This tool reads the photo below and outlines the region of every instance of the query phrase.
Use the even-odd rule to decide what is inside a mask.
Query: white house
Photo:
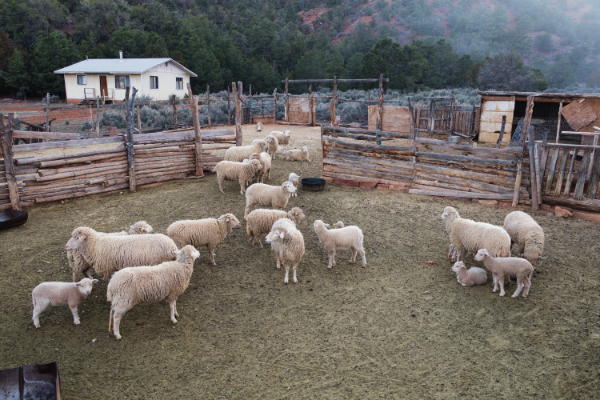
[[[54,71],[55,74],[64,74],[66,97],[68,103],[78,103],[99,97],[107,103],[124,101],[126,86],[136,87],[138,91],[137,96],[148,95],[154,100],[168,100],[169,96],[174,94],[181,98],[187,93],[187,85],[190,81],[190,77],[198,77],[195,73],[170,58],[124,58],[121,51],[119,59],[87,59],[58,70]]]

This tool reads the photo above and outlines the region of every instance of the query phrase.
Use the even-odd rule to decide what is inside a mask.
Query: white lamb
[[[191,245],[197,248],[204,246],[208,247],[209,257],[209,261],[216,265],[214,258],[216,246],[223,241],[229,232],[240,226],[240,222],[233,214],[229,213],[220,216],[218,219],[212,218],[208,218],[196,220],[183,220],[172,223],[167,229],[168,236],[172,238],[177,247],[181,248],[187,245]]]
[[[282,218],[274,223],[270,233],[266,236],[265,241],[270,244],[276,255],[277,261],[277,269],[280,269],[280,264],[283,264],[286,270],[284,281],[285,285],[288,283],[290,265],[293,269],[293,282],[297,284],[296,270],[305,250],[303,236],[301,232],[296,229],[296,225],[290,220],[286,218]]]
[[[259,154],[256,153],[251,155],[251,159],[256,159],[261,163],[262,169],[257,172],[256,177],[258,182],[263,183],[264,177],[266,174],[269,181],[270,177],[272,157],[266,152],[263,152]]]
[[[215,169],[219,186],[219,190],[223,193],[223,182],[226,180],[231,180],[238,181],[240,185],[240,193],[244,195],[246,184],[247,182],[251,181],[253,176],[257,173],[262,170],[262,166],[260,160],[249,160],[247,163],[245,162],[221,161],[215,165]]]
[[[77,282],[79,279],[81,273],[86,277],[92,279],[89,270],[91,266],[81,254],[80,250],[75,250],[73,251],[67,251],[67,259],[73,275],[73,282]],[[148,234],[152,232],[152,227],[145,221],[139,221],[130,226],[129,233],[124,231],[112,233],[110,234],[114,235],[141,234]]]
[[[298,175],[294,173],[290,173],[288,180],[293,183],[294,187],[296,188],[296,192],[293,193],[292,196],[297,197],[297,191],[299,183],[299,175]]]
[[[351,249],[352,253],[350,264],[355,261],[357,253],[361,255],[362,259],[362,268],[366,267],[367,263],[363,243],[364,238],[362,230],[356,226],[349,226],[337,229],[328,230],[327,228],[329,225],[320,220],[316,220],[314,223],[314,229],[320,241],[325,247],[328,250],[329,260],[328,268],[332,268],[335,264],[335,255],[337,249]]]
[[[264,140],[267,145],[267,150],[265,150],[273,159],[278,148],[278,142],[277,138],[271,135],[269,135],[262,139],[254,139],[250,144],[254,145],[258,144],[260,140]]]
[[[540,225],[529,215],[520,211],[514,211],[506,216],[504,223],[504,227],[511,239],[511,249],[513,242],[518,244],[519,254],[529,261],[535,268],[538,260],[542,258],[542,254],[544,246],[545,238],[544,232]]]
[[[479,261],[483,261],[486,268],[491,271],[493,275],[494,287],[493,292],[497,292],[498,284],[500,285],[500,296],[504,296],[504,275],[517,276],[517,288],[512,297],[516,298],[524,287],[523,297],[527,297],[530,289],[532,276],[534,269],[530,262],[523,258],[511,257],[493,257],[485,248],[479,250],[473,259]]]
[[[33,314],[33,323],[36,328],[40,328],[39,317],[42,312],[49,306],[68,305],[72,313],[75,325],[80,325],[80,320],[77,313],[77,305],[91,293],[93,285],[99,281],[96,279],[85,278],[78,282],[44,282],[35,287],[32,292]]]
[[[174,259],[173,251],[178,249],[175,243],[167,236],[162,234],[142,235],[116,235],[100,233],[88,227],[78,227],[72,233],[72,237],[65,246],[65,250],[70,251],[80,249],[81,254],[97,274],[107,279],[116,271],[128,267],[136,267],[142,265],[156,265],[166,261],[170,261]]]
[[[279,146],[285,146],[289,145],[291,136],[291,131],[287,130],[285,132],[277,131],[271,131],[269,135],[271,135],[277,138]]]
[[[253,144],[246,146],[233,146],[226,150],[224,158],[225,161],[241,162],[245,159],[249,158],[253,153],[260,153],[268,150],[267,144],[264,139],[259,139]]]
[[[344,223],[341,221],[337,221],[339,222],[336,222],[334,229],[339,229],[344,227]]]
[[[486,271],[482,269],[477,267],[473,267],[467,270],[465,264],[461,261],[457,261],[450,269],[457,274],[457,282],[464,286],[469,286],[485,284],[487,281],[487,276]]]
[[[270,207],[281,210],[286,207],[291,194],[297,190],[292,183],[288,181],[284,181],[280,186],[273,186],[260,183],[255,183],[248,188],[246,192],[246,205],[244,218],[247,218],[248,215],[256,205]]]
[[[191,246],[187,246],[173,252],[177,257],[176,261],[165,262],[155,266],[144,266],[133,268],[126,268],[117,272],[110,281],[107,288],[107,300],[112,303],[109,320],[109,332],[115,335],[118,341],[122,338],[119,331],[120,321],[123,315],[136,305],[146,303],[153,303],[165,300],[169,303],[171,320],[174,324],[178,323],[175,317],[179,317],[176,307],[176,299],[187,289],[193,270],[194,260],[199,256],[199,252]]]
[[[306,161],[311,162],[309,157],[308,146],[304,146],[300,149],[296,149],[290,150],[284,153],[284,159],[288,161]]]
[[[456,210],[452,207],[446,207],[441,217],[445,222],[446,230],[449,235],[451,243],[457,255],[457,261],[463,260],[467,252],[475,253],[482,248],[487,248],[490,253],[496,257],[510,257],[510,237],[506,231],[501,227],[481,222],[477,222],[467,219],[461,218]]]
[[[263,247],[260,237],[263,234],[268,234],[276,221],[283,218],[287,218],[297,225],[299,221],[305,219],[305,216],[300,208],[296,207],[287,212],[278,210],[260,209],[255,210],[249,213],[247,217],[247,233],[251,238],[252,244],[254,245],[257,239],[262,249]]]

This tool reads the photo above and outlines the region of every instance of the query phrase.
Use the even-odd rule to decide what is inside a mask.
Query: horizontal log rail
[[[22,131],[18,130],[12,130],[12,136],[14,140],[14,138],[23,139],[34,139],[57,140],[76,140],[81,139],[81,135],[76,133],[47,132]]]
[[[413,135],[411,134],[402,133],[385,131],[381,131],[364,129],[352,128],[334,127],[324,126],[322,129],[324,135],[337,135],[341,133],[350,134],[356,134],[376,136],[377,135],[384,137],[407,139],[413,139]]]
[[[357,149],[358,150],[366,151],[391,152],[405,153],[407,154],[414,155],[413,146],[394,146],[370,144],[366,144],[351,142],[330,136],[325,136],[324,134],[323,139],[324,141],[333,143],[343,148]]]

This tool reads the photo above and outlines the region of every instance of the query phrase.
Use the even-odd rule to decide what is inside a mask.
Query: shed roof
[[[477,94],[484,96],[513,96],[522,97],[533,96],[538,97],[561,98],[600,98],[600,93],[557,93],[535,92],[524,92],[502,91],[477,91]]]
[[[109,59],[87,59],[55,71],[54,74],[96,73],[117,74],[141,74],[161,64],[171,62],[188,73],[193,77],[197,77],[196,74],[171,58],[111,58]]]

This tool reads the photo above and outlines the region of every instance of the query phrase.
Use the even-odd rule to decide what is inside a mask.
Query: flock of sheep
[[[109,332],[121,340],[119,328],[122,316],[135,305],[166,300],[169,304],[172,323],[177,323],[176,300],[188,287],[192,273],[194,260],[199,257],[198,248],[206,246],[210,262],[215,265],[215,249],[234,228],[240,227],[240,222],[232,213],[215,218],[176,221],[167,228],[167,235],[152,233],[152,227],[142,220],[131,226],[129,232],[102,233],[88,227],[75,228],[65,247],[74,282],[45,282],[38,285],[32,292],[34,326],[39,329],[39,316],[48,306],[69,305],[76,325],[80,323],[77,311],[78,304],[90,294],[93,286],[98,280],[91,277],[90,270],[105,279],[110,280],[107,289],[107,299],[111,304]],[[270,186],[261,182],[269,177],[272,160],[280,144],[289,145],[290,132],[272,132],[266,138],[256,140],[249,146],[233,147],[227,150],[225,157],[215,168],[221,193],[224,179],[239,181],[241,192],[246,198],[245,217],[247,221],[246,230],[252,244],[259,243],[262,249],[261,236],[266,234],[265,240],[275,253],[277,270],[283,264],[286,270],[284,284],[288,284],[290,267],[293,271],[292,281],[297,284],[296,270],[305,252],[303,235],[295,226],[306,217],[298,206],[283,212],[290,197],[297,192],[299,175],[293,173],[279,186]],[[336,249],[352,249],[351,263],[360,253],[363,268],[366,264],[362,230],[355,226],[345,226],[340,220],[332,230],[322,221],[314,221],[314,231],[329,253],[329,269],[335,265]],[[283,152],[287,160],[309,161],[308,149]],[[258,182],[246,187],[254,177]],[[253,209],[257,206],[270,207],[270,209]]]
[[[108,331],[121,340],[119,328],[122,316],[135,305],[165,300],[169,303],[171,322],[177,323],[176,299],[188,288],[195,260],[200,256],[198,248],[206,246],[210,262],[215,265],[215,249],[233,229],[240,227],[240,222],[232,213],[215,218],[176,221],[167,228],[167,235],[152,233],[152,227],[142,220],[131,226],[129,232],[102,233],[88,227],[76,227],[65,247],[74,282],[43,282],[32,291],[33,321],[36,328],[40,327],[39,316],[50,305],[69,305],[75,324],[81,323],[77,314],[77,305],[90,294],[93,286],[98,280],[91,277],[90,270],[108,281],[107,299],[111,304]],[[293,271],[292,281],[297,284],[296,270],[305,252],[304,239],[296,225],[306,217],[298,206],[283,212],[290,197],[297,193],[298,175],[293,173],[278,187],[262,183],[266,175],[268,180],[272,161],[280,144],[289,145],[290,132],[273,132],[265,138],[256,140],[250,146],[234,147],[227,150],[224,160],[216,165],[219,188],[223,193],[223,180],[237,180],[246,199],[245,216],[247,233],[253,246],[257,241],[262,249],[261,235],[266,235],[265,239],[275,253],[277,270],[282,264],[286,269],[284,283],[288,284],[290,267]],[[457,273],[457,281],[465,287],[487,283],[487,274],[483,269],[474,267],[467,270],[463,259],[469,251],[492,272],[495,293],[500,285],[500,296],[504,296],[504,277],[516,277],[517,289],[512,297],[517,297],[523,289],[524,298],[528,295],[535,265],[541,257],[544,245],[544,232],[531,216],[519,211],[511,212],[506,218],[502,227],[461,218],[454,207],[446,207],[442,215],[450,241],[450,257],[457,260],[451,270]],[[335,255],[337,249],[351,249],[351,263],[360,254],[363,268],[367,264],[363,243],[363,232],[356,226],[345,226],[341,220],[331,229],[322,220],[315,220],[313,226],[315,233],[328,252],[329,261],[328,268],[335,266]],[[303,149],[296,152],[285,152],[287,160],[308,160],[308,151]],[[521,257],[510,257],[513,242],[518,244]],[[254,177],[258,182],[246,187]],[[255,210],[255,206],[270,207]]]

